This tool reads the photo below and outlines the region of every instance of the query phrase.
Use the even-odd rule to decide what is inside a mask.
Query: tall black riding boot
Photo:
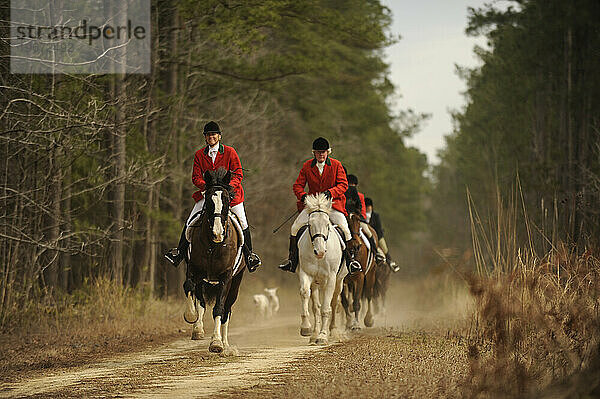
[[[386,254],[386,261],[389,266],[392,270],[394,272],[396,272],[400,270],[400,268],[397,264],[391,257],[388,252],[388,254]]]
[[[362,271],[362,268],[360,263],[356,260],[355,260],[350,252],[349,247],[350,249],[350,243],[351,239],[346,242],[346,249],[344,250],[344,254],[346,261],[346,265],[350,274],[354,274],[354,273]]]
[[[252,252],[252,243],[251,236],[249,228],[243,229],[244,238],[244,245],[242,249],[243,253],[245,257],[247,267],[249,272],[254,272],[260,265],[261,267],[261,262],[260,258],[256,254]]]
[[[380,263],[386,259],[379,253],[377,244],[376,243],[373,236],[370,237],[368,237],[368,240],[372,251],[375,257],[376,263]]]
[[[291,272],[295,273],[298,263],[298,254],[297,241],[296,236],[291,235],[290,238],[288,259],[278,267],[282,270]]]
[[[189,244],[185,236],[187,226],[184,225],[183,231],[182,231],[179,243],[177,248],[172,248],[163,256],[176,267],[178,266],[181,261],[185,259],[185,254],[188,248]]]

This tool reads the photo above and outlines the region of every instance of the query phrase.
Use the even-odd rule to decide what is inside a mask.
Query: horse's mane
[[[217,170],[211,171],[206,171],[204,175],[204,179],[206,184],[205,188],[207,190],[215,186],[223,187],[228,193],[231,201],[235,196],[235,192],[234,188],[230,185],[231,173],[226,169],[220,166]]]
[[[361,214],[362,206],[358,192],[356,186],[349,186],[345,194],[346,199],[345,208],[348,213]]]
[[[324,193],[320,193],[313,195],[307,195],[305,198],[305,206],[308,212],[323,211],[327,213],[331,212],[332,204],[332,200],[327,198]]]

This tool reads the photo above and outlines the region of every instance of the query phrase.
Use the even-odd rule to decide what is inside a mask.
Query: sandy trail
[[[89,398],[123,397],[130,398],[226,397],[247,396],[254,391],[256,397],[315,397],[311,392],[303,396],[300,388],[307,386],[305,379],[316,382],[325,375],[332,375],[339,380],[333,387],[330,380],[321,381],[321,387],[336,390],[322,398],[339,397],[339,387],[349,387],[356,382],[356,374],[346,371],[355,369],[353,358],[363,356],[362,363],[372,362],[384,377],[394,370],[403,369],[402,373],[393,374],[391,380],[383,379],[374,383],[394,389],[401,386],[404,391],[396,393],[404,397],[418,397],[417,392],[428,395],[435,391],[435,387],[425,388],[434,375],[432,370],[440,370],[434,381],[445,381],[449,370],[456,365],[461,369],[452,373],[451,383],[464,371],[463,349],[451,339],[446,339],[449,329],[468,306],[461,296],[445,299],[442,306],[422,307],[428,297],[422,293],[436,290],[423,291],[420,285],[395,283],[390,289],[388,312],[375,318],[375,329],[367,329],[351,338],[346,345],[323,347],[308,345],[308,338],[299,336],[299,301],[296,292],[289,291],[283,301],[288,309],[267,322],[246,324],[242,320],[252,320],[251,314],[243,314],[239,320],[233,319],[230,331],[230,342],[234,347],[235,357],[208,353],[209,338],[212,331],[212,319],[205,316],[207,338],[197,341],[190,340],[188,335],[153,349],[141,349],[148,342],[140,342],[140,349],[131,348],[130,352],[79,367],[52,368],[27,374],[20,380],[0,384],[0,398],[27,397],[54,398],[84,397]],[[377,397],[381,393],[367,389],[362,397]],[[338,326],[346,320],[339,312]],[[407,377],[412,375],[413,384],[406,384]],[[340,341],[330,338],[332,344]]]
[[[29,396],[60,397],[109,397],[113,396],[142,398],[163,397],[207,397],[226,389],[250,387],[265,381],[265,376],[276,374],[285,369],[290,362],[320,347],[308,345],[308,339],[298,335],[299,318],[290,316],[280,318],[254,326],[231,328],[230,341],[237,350],[238,356],[223,356],[207,353],[209,337],[201,340],[180,339],[149,352],[137,352],[120,356],[79,368],[59,371],[49,371],[47,375],[14,383],[0,384],[0,398]],[[212,331],[207,324],[207,332]]]

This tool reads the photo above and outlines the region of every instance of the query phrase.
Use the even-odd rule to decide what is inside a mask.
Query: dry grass
[[[154,299],[140,292],[121,288],[107,280],[99,280],[70,295],[45,296],[43,301],[28,303],[21,315],[15,315],[0,337],[0,379],[4,380],[16,378],[20,370],[28,371],[56,367],[77,365],[133,347],[143,348],[149,345],[155,345],[180,334],[177,328],[180,323],[182,306],[180,301]]]
[[[554,392],[560,387],[561,391],[587,395],[597,394],[600,381],[598,374],[598,354],[600,338],[600,318],[598,312],[598,295],[600,288],[600,260],[589,251],[577,256],[568,252],[564,246],[560,250],[554,251],[542,258],[530,256],[520,260],[512,272],[500,275],[473,277],[471,281],[471,292],[476,300],[476,317],[469,350],[471,377],[467,389],[471,397],[494,397],[539,396],[550,390]],[[572,383],[588,376],[593,377],[585,386]]]
[[[477,398],[522,397],[594,397],[600,395],[600,316],[599,312],[600,276],[600,256],[592,249],[578,250],[566,244],[549,239],[529,221],[523,206],[522,213],[527,233],[525,249],[517,244],[517,209],[514,205],[504,209],[499,204],[496,221],[490,223],[492,232],[486,233],[485,226],[474,209],[471,209],[474,254],[478,273],[467,278],[476,305],[469,338],[470,375],[464,386],[464,395]],[[545,255],[536,255],[535,239],[551,248]]]

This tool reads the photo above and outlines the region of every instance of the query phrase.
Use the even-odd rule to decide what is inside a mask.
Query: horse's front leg
[[[205,311],[205,305],[203,301],[196,300],[196,308],[198,312],[198,319],[193,325],[192,329],[192,333],[191,340],[199,340],[204,338],[204,334],[203,319]]]
[[[311,280],[309,276],[301,270],[299,272],[300,291],[300,295],[302,303],[301,323],[300,334],[303,336],[307,336],[311,335],[312,331],[309,319],[309,301],[311,290]]]
[[[359,277],[354,285],[353,296],[353,304],[354,317],[352,321],[351,328],[353,330],[361,330],[359,318],[360,316],[361,302],[360,304],[363,288],[364,283],[364,279],[362,276],[357,276]]]
[[[332,315],[330,323],[330,336],[335,338],[340,336],[340,334],[336,324],[338,302],[341,297],[343,285],[343,278],[336,278],[335,287],[331,302],[332,311]]]
[[[224,311],[224,307],[225,299],[227,295],[227,290],[223,283],[219,283],[217,289],[216,300],[215,304],[213,308],[214,328],[211,342],[209,346],[209,352],[220,353],[224,350],[224,345],[222,339],[221,331],[222,323],[221,321],[223,317]]]
[[[193,311],[194,311],[193,315],[196,320],[193,324],[192,331],[191,340],[198,340],[204,338],[203,320],[205,309],[205,304],[202,284],[198,284],[194,286],[192,300],[188,297],[188,310],[186,310],[186,313],[190,314],[192,307],[189,305],[193,305]],[[187,321],[186,315],[184,317]],[[184,290],[186,287],[184,284]],[[186,288],[190,288],[189,286]]]
[[[365,283],[362,297],[365,297],[367,300],[367,311],[363,320],[366,327],[372,327],[374,323],[373,301],[375,281],[375,269],[371,269],[365,278]],[[371,266],[374,267],[375,265]]]
[[[322,310],[322,323],[321,328],[315,343],[319,345],[326,345],[328,342],[328,338],[329,328],[332,316],[332,308],[331,304],[333,296],[335,291],[336,285],[336,273],[331,273],[326,283],[324,290]]]
[[[223,322],[222,327],[223,332],[222,339],[224,347],[225,348],[229,348],[230,345],[228,339],[229,322],[231,317],[231,312],[229,312],[227,316],[227,320]]]
[[[319,286],[313,283],[311,287],[311,296],[314,320],[314,325],[312,333],[309,342],[312,343],[316,343],[322,325],[321,314],[321,305],[319,297]]]
[[[186,302],[185,309],[183,317],[186,322],[192,324],[197,322],[199,316],[198,311],[196,305],[196,297],[192,291],[186,291]]]
[[[352,318],[350,311],[349,297],[350,293],[351,285],[350,283],[342,283],[342,290],[340,295],[341,297],[341,302],[346,318],[346,328],[350,330]]]

